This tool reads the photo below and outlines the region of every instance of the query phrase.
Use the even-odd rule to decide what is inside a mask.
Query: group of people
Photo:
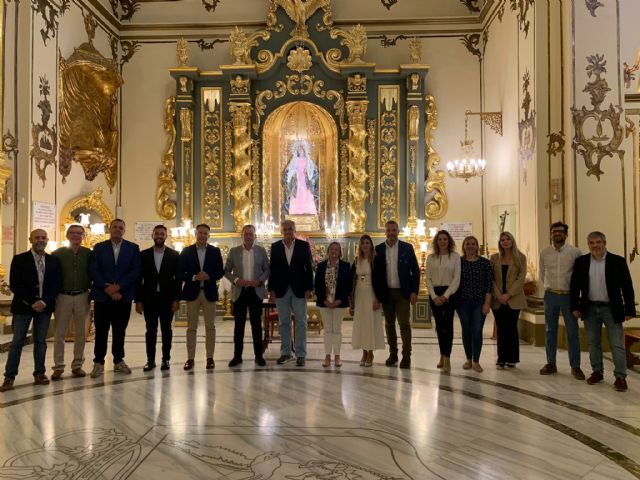
[[[627,391],[626,360],[623,339],[623,322],[635,316],[634,290],[628,266],[624,258],[606,251],[606,236],[600,231],[591,232],[586,239],[590,253],[583,255],[578,248],[567,244],[568,226],[560,221],[551,225],[551,244],[540,251],[539,273],[544,289],[544,302],[547,362],[540,370],[541,375],[557,374],[556,359],[560,312],[562,312],[566,333],[571,374],[578,380],[585,380],[586,376],[580,367],[579,318],[584,321],[592,373],[586,380],[589,385],[600,383],[604,377],[601,330],[605,326],[614,364],[614,388],[618,391]],[[460,320],[464,350],[466,358],[462,368],[483,372],[479,362],[482,345],[482,332],[486,315],[493,310],[497,336],[497,365],[499,369],[514,368],[519,361],[519,343],[518,322],[521,310],[527,306],[524,288],[527,271],[527,258],[518,250],[514,236],[508,232],[500,233],[497,252],[488,260],[478,255],[478,240],[471,235],[463,240],[461,257],[455,251],[455,243],[448,231],[440,230],[434,238],[433,251],[427,259],[426,282],[434,317],[441,357],[437,367],[447,372],[451,369],[450,359],[453,341],[453,321],[456,310]]]
[[[165,245],[168,229],[158,224],[152,232],[153,246],[141,252],[136,244],[124,239],[125,221],[116,218],[109,226],[110,239],[97,244],[92,251],[82,245],[85,232],[81,225],[71,225],[66,232],[69,245],[46,254],[47,233],[39,228],[30,233],[31,250],[14,257],[9,275],[12,293],[13,338],[0,391],[12,390],[31,321],[34,345],[34,385],[49,384],[45,366],[46,338],[52,313],[56,316],[52,381],[64,378],[64,341],[70,322],[74,325],[74,356],[71,366],[72,377],[84,377],[84,354],[91,299],[94,303],[95,340],[92,378],[103,376],[110,329],[114,371],[130,375],[131,369],[125,362],[125,337],[133,301],[137,312],[145,317],[146,372],[155,369],[158,325],[162,335],[161,371],[170,369],[173,317],[183,299],[187,312],[187,358],[183,368],[188,371],[194,368],[200,310],[204,312],[206,369],[214,369],[216,303],[218,299],[217,281],[224,276],[231,282],[234,317],[234,351],[229,367],[243,363],[243,346],[247,312],[251,326],[255,364],[263,367],[262,319],[264,299],[277,305],[281,342],[278,366],[295,360],[297,367],[306,365],[307,304],[313,293],[324,323],[325,366],[341,367],[342,323],[347,307],[353,308],[352,348],[362,351],[360,366],[372,366],[375,351],[390,345],[386,366],[411,367],[411,340],[410,309],[417,301],[421,273],[412,244],[399,240],[399,224],[392,220],[385,224],[385,241],[376,246],[369,235],[361,235],[354,264],[343,261],[340,242],[329,243],[326,258],[313,269],[310,244],[296,237],[295,223],[289,219],[282,223],[282,239],[272,244],[270,253],[256,243],[255,227],[245,224],[241,234],[242,243],[230,249],[224,266],[220,249],[208,243],[211,229],[204,223],[195,228],[196,242],[179,253]],[[448,373],[451,369],[454,313],[459,313],[465,357],[463,368],[483,372],[480,360],[485,317],[492,309],[497,329],[497,367],[514,368],[519,361],[518,321],[520,310],[526,307],[524,288],[528,264],[511,233],[501,232],[497,252],[488,260],[480,255],[478,240],[471,235],[462,242],[462,257],[456,253],[454,240],[445,229],[436,233],[426,267],[426,281],[441,354],[437,367]],[[551,226],[551,244],[540,252],[540,279],[544,285],[547,363],[539,372],[544,375],[555,374],[559,312],[563,313],[572,376],[586,379],[580,367],[579,318],[584,320],[592,371],[587,383],[595,384],[603,381],[601,330],[604,323],[613,356],[616,391],[627,390],[622,322],[635,316],[634,292],[626,259],[607,252],[605,234],[593,231],[588,237],[589,255],[566,243],[568,226],[559,221]],[[402,345],[400,360],[396,322],[399,326]]]
[[[92,251],[82,245],[85,233],[84,227],[73,224],[66,231],[68,244],[49,254],[45,252],[48,242],[47,232],[39,228],[30,233],[31,250],[14,256],[10,271],[13,338],[0,391],[12,390],[29,328],[33,321],[34,365],[34,385],[49,385],[45,366],[46,342],[51,316],[55,312],[54,366],[51,380],[62,380],[65,370],[64,356],[65,338],[71,322],[74,328],[74,357],[70,367],[72,377],[85,377],[84,355],[91,300],[94,304],[95,344],[91,378],[103,376],[110,330],[112,337],[111,349],[114,372],[130,374],[131,370],[125,361],[125,337],[133,302],[138,313],[144,315],[146,326],[145,338],[147,359],[143,371],[155,369],[158,326],[162,336],[161,371],[170,369],[173,318],[181,300],[185,301],[187,314],[187,358],[183,368],[188,371],[194,368],[200,310],[204,313],[206,369],[214,369],[216,303],[218,299],[218,282],[224,275],[231,283],[234,308],[234,354],[228,366],[233,367],[242,363],[244,334],[247,312],[251,323],[255,364],[264,366],[261,316],[268,285],[270,299],[277,306],[282,343],[277,364],[282,365],[296,358],[296,366],[305,366],[306,352],[307,302],[314,289],[314,276],[309,243],[295,237],[295,223],[289,220],[282,224],[283,239],[274,243],[269,254],[255,242],[255,227],[247,224],[242,230],[242,244],[230,249],[224,266],[220,249],[209,243],[210,227],[203,223],[195,228],[196,242],[179,253],[165,245],[168,229],[158,224],[152,232],[153,246],[141,252],[136,244],[124,239],[126,228],[124,220],[114,219],[109,226],[110,239],[96,244]],[[388,340],[391,352],[386,364],[395,366],[399,361],[395,320],[399,323],[403,343],[401,368],[409,368],[411,351],[410,304],[416,301],[420,274],[413,247],[398,240],[399,224],[390,221],[387,225],[387,241],[375,249],[370,237],[363,236],[358,260],[353,268],[341,260],[340,244],[331,244],[329,258],[319,266],[315,281],[318,305],[322,308],[327,334],[327,348],[335,348],[336,366],[340,366],[341,323],[355,286],[358,327],[353,343],[364,350],[363,365],[373,362],[373,350],[384,346],[382,323],[378,321],[381,304],[385,314]],[[372,278],[384,278],[374,294]],[[295,351],[292,345],[292,317],[295,321]]]

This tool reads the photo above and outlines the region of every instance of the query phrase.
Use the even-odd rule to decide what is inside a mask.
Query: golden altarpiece
[[[271,0],[265,29],[249,33],[236,26],[229,38],[231,63],[206,71],[190,65],[187,41],[178,41],[179,67],[169,70],[176,83],[176,94],[167,100],[165,129],[170,136],[157,191],[157,211],[163,218],[204,222],[211,226],[213,236],[219,243],[236,243],[242,225],[272,219],[276,224],[287,218],[295,219],[297,228],[319,246],[326,242],[324,229],[335,221],[346,225],[345,246],[351,259],[360,234],[382,235],[386,221],[393,218],[401,225],[415,225],[418,218],[439,219],[446,213],[447,203],[443,172],[436,170],[439,159],[431,144],[431,131],[438,125],[434,98],[424,93],[428,66],[421,63],[419,41],[411,41],[407,64],[385,70],[366,60],[367,34],[360,24],[344,30],[333,25],[330,1]],[[426,301],[414,314],[414,323],[429,323]]]

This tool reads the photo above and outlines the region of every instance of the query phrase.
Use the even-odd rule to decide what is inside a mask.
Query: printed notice
[[[440,224],[440,228],[448,231],[456,243],[460,245],[464,239],[464,238],[473,234],[472,222],[448,222]]]
[[[32,230],[37,229],[42,229],[46,231],[50,239],[54,239],[56,231],[56,205],[52,203],[36,202],[32,202]]]
[[[136,242],[151,242],[151,239],[154,227],[160,223],[156,221],[143,221],[141,222],[135,222],[135,238]]]

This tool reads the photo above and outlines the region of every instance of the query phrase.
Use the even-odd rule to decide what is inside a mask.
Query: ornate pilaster
[[[5,164],[4,142],[0,142],[0,192],[4,192],[6,183],[11,173],[11,169]],[[3,43],[4,39],[4,34],[2,22],[0,22],[0,65],[4,65],[4,47]],[[4,107],[4,99],[3,95],[0,95],[0,136],[4,131],[3,127]],[[5,267],[0,263],[0,281],[2,281],[7,272]],[[4,2],[0,2],[0,19],[4,19]],[[3,88],[4,75],[0,75],[0,92],[4,91]],[[1,202],[0,205],[0,225],[2,225],[2,215]],[[0,260],[1,258],[2,246],[0,242]]]
[[[378,205],[377,228],[384,228],[387,221],[392,220],[400,221],[400,201],[399,192],[400,186],[399,141],[400,111],[399,97],[400,93],[400,85],[384,85],[379,87],[378,98],[379,157],[379,188]]]
[[[203,221],[209,225],[213,230],[222,230],[224,226],[223,201],[223,168],[222,143],[223,139],[222,126],[222,87],[202,87],[201,92],[201,122],[203,135],[201,141],[201,162],[200,173],[202,181],[201,209]]]
[[[427,219],[436,220],[444,217],[448,209],[448,201],[445,184],[445,173],[436,169],[441,160],[433,145],[433,136],[432,131],[436,129],[438,125],[437,110],[435,99],[432,95],[426,95],[425,100],[426,128],[425,129],[425,147],[426,165],[425,180],[424,184],[425,188],[425,215]]]
[[[348,207],[350,218],[350,223],[349,230],[353,232],[364,232],[367,216],[365,204],[365,200],[367,195],[366,188],[367,173],[366,168],[367,151],[366,142],[367,133],[366,126],[366,115],[368,104],[368,100],[351,100],[347,102],[347,110],[349,125],[349,184],[348,188],[349,194],[349,203]]]
[[[233,195],[234,201],[234,207],[232,211],[232,216],[235,222],[235,227],[236,231],[241,231],[242,227],[250,221],[252,200],[251,195],[251,183],[252,179],[251,174],[251,150],[252,144],[250,127],[251,115],[251,103],[238,103],[232,102],[229,109],[232,118],[233,136],[233,151],[235,162],[232,171],[232,177],[234,181]]]
[[[174,155],[174,151],[176,139],[175,114],[175,96],[170,96],[166,102],[165,111],[164,128],[168,135],[166,151],[163,157],[163,167],[158,176],[158,185],[156,195],[156,211],[160,217],[165,220],[170,220],[175,218],[177,213],[177,207],[175,197],[177,186],[174,172],[175,166]]]

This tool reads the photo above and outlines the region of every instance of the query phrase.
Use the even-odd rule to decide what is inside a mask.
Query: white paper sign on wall
[[[32,230],[37,229],[42,229],[46,231],[50,240],[54,240],[56,232],[56,206],[54,203],[32,202],[32,211],[31,222]]]
[[[135,222],[135,238],[136,242],[151,242],[151,237],[155,226],[160,224],[162,224],[156,221],[143,221],[139,222]]]
[[[473,234],[473,227],[472,222],[447,222],[440,224],[440,229],[448,231],[456,243],[459,250],[461,247],[461,245],[464,238]]]

